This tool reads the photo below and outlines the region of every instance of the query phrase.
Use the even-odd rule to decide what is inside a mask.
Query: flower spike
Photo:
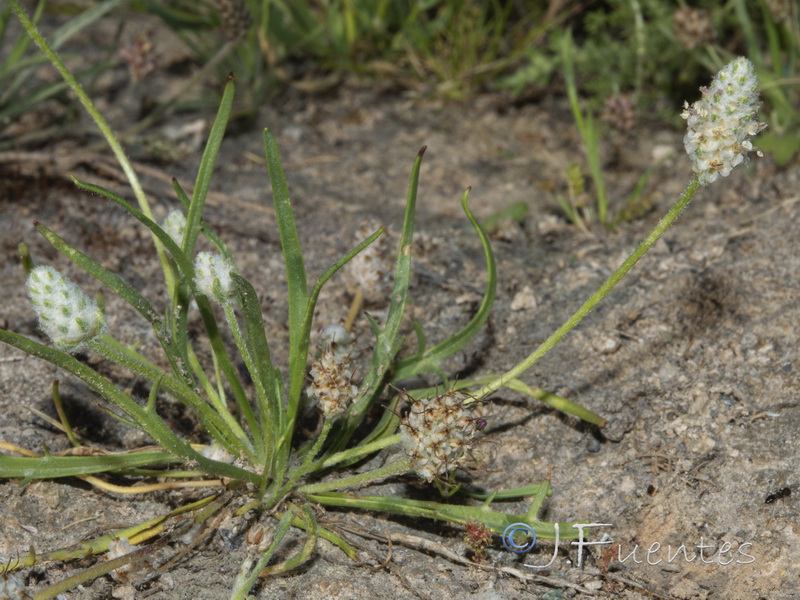
[[[69,351],[78,351],[91,339],[105,332],[106,328],[105,319],[96,301],[90,298],[71,280],[52,267],[40,265],[32,270],[27,280],[28,295],[39,318],[40,326],[57,347]]]
[[[702,98],[690,106],[685,101],[682,116],[687,122],[688,130],[684,140],[685,149],[693,161],[693,170],[699,177],[701,184],[706,185],[713,182],[721,175],[726,178],[732,169],[746,161],[748,152],[754,149],[749,139],[765,128],[766,124],[757,121],[756,116],[759,106],[758,83],[753,65],[747,58],[738,57],[726,65],[714,78],[709,88],[701,88]]]

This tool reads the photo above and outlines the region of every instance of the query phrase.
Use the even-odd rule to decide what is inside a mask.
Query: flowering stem
[[[310,449],[306,458],[301,466],[291,473],[287,480],[280,489],[273,494],[273,498],[277,499],[285,496],[299,480],[313,470],[313,466],[312,462],[327,438],[331,430],[333,423],[332,419],[325,419],[322,431],[320,433]],[[269,501],[265,504],[272,504]]]
[[[259,425],[246,398],[237,404],[239,409],[246,419],[253,436],[254,442],[259,445],[260,462],[264,462],[268,454],[271,455],[274,444],[274,433],[270,427],[273,417],[267,391],[263,388],[263,382],[257,377],[253,377],[253,383],[258,396],[259,406],[266,408],[263,417],[267,420]],[[223,306],[229,327],[234,336],[234,340],[241,354],[249,373],[257,373],[254,364],[254,358],[244,341],[232,304],[226,302]],[[226,407],[221,407],[217,410],[223,410],[229,414]]]
[[[406,473],[413,470],[409,457],[403,457],[401,460],[389,463],[377,469],[356,475],[319,483],[301,486],[296,490],[303,495],[320,493],[357,487],[361,487],[369,483],[385,479],[392,476]]]
[[[528,357],[504,374],[483,387],[474,394],[475,400],[479,400],[487,396],[516,378],[532,366],[563,338],[615,287],[628,272],[656,242],[672,224],[689,203],[701,184],[699,178],[696,174],[690,183],[670,210],[664,215],[651,232],[640,244],[636,249],[592,296],[554,333],[531,353]]]
[[[380,438],[366,444],[357,446],[344,451],[339,452],[314,464],[314,471],[325,469],[345,461],[353,461],[359,458],[373,453],[400,442],[401,438],[400,434],[394,434],[389,436]]]
[[[129,182],[143,214],[151,220],[155,220],[145,193],[128,157],[109,125],[77,80],[67,68],[56,53],[43,37],[20,4],[19,0],[8,0],[11,8],[30,37],[39,47],[56,69],[95,122],[110,147]],[[157,238],[153,236],[154,243],[161,263],[168,289],[173,289],[173,274],[169,266],[167,255]]]

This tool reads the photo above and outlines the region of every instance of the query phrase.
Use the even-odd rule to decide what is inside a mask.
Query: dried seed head
[[[120,56],[128,68],[131,78],[134,82],[138,82],[151,73],[154,72],[158,65],[157,57],[155,56],[154,49],[149,32],[137,36],[135,39],[123,47],[120,51]]]
[[[361,289],[363,293],[364,301],[371,304],[384,304],[389,300],[392,288],[392,276],[393,268],[391,240],[386,230],[382,235],[345,265],[342,271],[348,291],[354,295]],[[357,231],[356,239],[359,243],[379,229],[381,225],[375,218],[367,217]]]
[[[438,397],[421,399],[412,403],[407,416],[403,419],[400,425],[401,440],[407,454],[411,457],[414,470],[425,480],[430,481],[456,467],[463,458],[477,429],[477,422],[464,405],[467,395],[452,390]]]
[[[28,295],[39,318],[39,325],[58,348],[70,351],[79,351],[86,342],[105,332],[106,326],[104,317],[96,302],[87,296],[76,284],[53,268],[48,266],[41,266],[33,269],[27,280]]]
[[[793,9],[794,0],[765,0],[765,3],[772,17],[776,23],[784,23],[788,25],[790,24],[792,19],[797,20],[797,9],[796,4]],[[794,18],[792,14],[794,9]]]
[[[306,390],[309,396],[317,400],[325,417],[332,418],[344,413],[358,394],[358,387],[352,383],[353,371],[350,351],[351,345],[350,336],[344,328],[339,326],[329,326],[322,331],[322,339],[323,350],[321,356],[313,362],[310,371],[311,383]]]
[[[601,113],[601,117],[614,129],[621,132],[630,132],[635,128],[636,120],[636,108],[630,96],[618,94],[606,98],[604,111]]]
[[[265,526],[260,523],[254,523],[248,530],[245,537],[245,542],[248,546],[252,546],[258,552],[263,553],[269,548],[274,538],[274,528]]]
[[[684,139],[685,148],[693,163],[693,170],[704,185],[715,181],[720,175],[727,176],[733,168],[746,161],[748,152],[754,149],[749,139],[767,126],[757,121],[756,116],[759,106],[758,83],[752,63],[746,58],[740,57],[727,64],[714,78],[709,88],[701,88],[702,98],[690,106],[684,102],[684,110],[681,115],[687,122],[688,131]]]
[[[228,304],[235,293],[235,287],[230,273],[236,271],[231,262],[220,254],[209,252],[200,252],[197,256],[194,263],[195,273],[195,280],[198,290],[210,298],[222,304]]]
[[[677,39],[686,49],[691,49],[709,42],[713,41],[714,35],[709,14],[707,11],[688,7],[678,7],[673,16],[673,28]]]
[[[249,28],[252,23],[252,17],[244,0],[217,0],[217,6],[220,18],[220,25],[223,32],[228,39],[232,40],[245,37]]]

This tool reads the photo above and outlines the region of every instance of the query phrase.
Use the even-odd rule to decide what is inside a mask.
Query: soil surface
[[[360,547],[358,564],[324,541],[303,569],[262,581],[257,598],[304,599],[586,598],[736,600],[799,598],[800,415],[796,327],[800,316],[800,253],[797,161],[779,170],[767,156],[700,191],[676,225],[582,324],[521,379],[559,394],[605,416],[609,424],[599,431],[512,392],[497,392],[483,408],[488,423],[464,479],[488,490],[516,488],[549,478],[554,490],[539,518],[600,524],[591,539],[606,533],[614,544],[578,551],[562,541],[552,566],[540,569],[553,555],[554,543],[542,540],[529,554],[513,555],[496,539],[481,567],[467,563],[463,529],[423,520],[338,511],[324,515]],[[396,236],[401,225],[410,168],[420,146],[426,145],[418,197],[416,263],[410,312],[434,342],[467,323],[479,303],[486,277],[481,246],[460,209],[461,192],[471,185],[470,207],[483,220],[520,201],[528,207],[524,220],[502,220],[492,234],[499,275],[496,305],[485,333],[447,364],[449,375],[464,377],[504,372],[532,351],[586,299],[636,246],[681,192],[691,174],[680,131],[643,125],[630,137],[607,143],[603,150],[612,207],[618,207],[638,178],[667,149],[675,153],[652,174],[646,193],[652,210],[611,230],[593,224],[587,233],[560,216],[555,195],[565,191],[565,168],[584,161],[567,104],[557,99],[517,105],[486,95],[458,105],[414,98],[392,89],[347,82],[321,96],[288,91],[264,107],[256,126],[232,134],[224,141],[206,214],[260,294],[274,356],[280,363],[288,344],[283,270],[260,134],[264,126],[277,134],[311,279],[356,243],[355,235],[365,216],[374,216]],[[25,241],[37,263],[53,264],[90,290],[95,283],[49,246],[32,227],[36,219],[125,279],[158,306],[165,298],[158,262],[145,229],[104,200],[76,190],[66,180],[70,173],[132,197],[106,153],[86,153],[98,138],[91,134],[42,147],[48,161],[4,162],[0,179],[0,303],[4,328],[44,341],[26,297],[16,247]],[[130,497],[98,490],[79,480],[0,484],[0,556],[12,557],[59,548],[163,513],[202,493],[166,492]],[[50,385],[57,377],[70,420],[94,444],[115,450],[148,443],[103,413],[85,387],[48,364],[0,345],[0,441],[55,452],[69,446],[65,436],[28,409],[54,416]],[[241,524],[227,522],[163,574],[144,569],[123,583],[105,576],[65,594],[67,598],[213,599],[226,597],[244,556]],[[129,144],[159,220],[178,205],[168,179],[174,175],[190,190],[201,150],[191,132],[208,131],[212,110],[175,115],[156,131],[163,136],[181,134],[183,158],[159,165],[143,144]],[[143,97],[179,84],[174,76],[159,71],[135,88],[118,89],[127,74],[111,71],[97,101],[117,131],[134,124]],[[157,358],[156,343],[142,320],[109,293],[106,310],[112,335]],[[344,320],[350,302],[342,279],[336,277],[322,294],[319,326]],[[93,564],[86,560],[39,565],[26,574],[32,590]],[[366,493],[436,499],[437,493],[398,478]],[[146,384],[85,354],[80,358],[146,398]],[[372,335],[363,316],[356,324],[359,348],[367,352]],[[192,434],[193,426],[176,408],[171,424]],[[526,504],[501,503],[502,511],[525,513]],[[285,555],[296,553],[305,538],[297,534]],[[791,493],[772,502],[767,498],[786,487]]]

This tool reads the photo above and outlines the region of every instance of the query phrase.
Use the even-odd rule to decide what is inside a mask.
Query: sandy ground
[[[489,424],[466,479],[487,489],[514,488],[550,478],[554,489],[541,518],[607,524],[613,556],[592,548],[578,568],[576,550],[563,543],[551,568],[539,571],[523,565],[548,563],[554,546],[546,541],[527,555],[513,556],[496,540],[485,565],[514,568],[526,577],[458,563],[446,551],[464,557],[463,529],[421,520],[332,511],[325,516],[344,530],[368,531],[375,539],[355,536],[364,562],[356,565],[324,541],[304,569],[262,582],[258,598],[555,598],[799,599],[798,470],[800,418],[796,325],[800,314],[798,163],[779,171],[768,156],[701,191],[678,223],[586,321],[522,379],[561,394],[609,419],[601,432],[509,392],[497,393],[485,407]],[[565,165],[583,160],[566,105],[558,102],[513,106],[488,96],[458,105],[410,100],[398,92],[347,84],[324,96],[305,97],[289,92],[265,107],[256,127],[225,140],[206,216],[235,252],[240,270],[259,290],[275,357],[286,356],[284,280],[261,143],[261,127],[271,127],[280,143],[310,278],[352,245],[362,218],[372,214],[397,233],[401,225],[408,174],[419,147],[427,144],[420,185],[417,226],[420,240],[411,311],[434,341],[468,322],[485,284],[482,251],[458,205],[462,189],[472,185],[471,205],[479,218],[487,218],[517,201],[529,209],[523,222],[503,222],[492,239],[499,270],[498,296],[488,329],[448,365],[451,374],[477,375],[507,370],[548,336],[616,267],[670,206],[690,177],[680,131],[642,128],[635,137],[604,148],[611,198],[621,199],[664,147],[677,153],[654,173],[647,193],[653,208],[644,218],[587,233],[567,224],[558,214],[555,192],[563,190]],[[131,196],[99,156],[83,162],[69,161],[93,139],[69,145],[55,141],[43,149],[65,160],[54,167],[0,164],[1,321],[12,331],[42,339],[24,294],[24,276],[15,257],[19,242],[28,243],[36,260],[53,264],[88,286],[92,284],[36,234],[31,223],[37,219],[129,281],[154,302],[163,302],[158,265],[145,231],[105,201],[71,189],[58,165]],[[56,548],[166,512],[188,496],[177,493],[125,498],[70,480],[19,485],[14,480],[0,484],[0,555],[13,556]],[[0,440],[36,449],[64,450],[67,440],[28,410],[28,406],[54,415],[49,395],[52,380],[59,377],[71,420],[97,444],[113,449],[145,443],[101,413],[84,387],[48,365],[2,345],[0,349]],[[104,577],[66,595],[70,598],[212,599],[225,597],[244,555],[237,526],[228,525],[167,572],[153,578],[145,571],[129,585]],[[200,152],[190,148],[182,160],[161,166],[148,163],[145,151],[134,148],[159,219],[177,205],[165,175],[191,182]],[[110,329],[120,341],[140,341],[146,353],[156,347],[144,323],[112,297],[107,298]],[[320,300],[319,323],[339,322],[349,302],[341,279],[334,279]],[[37,566],[26,577],[33,589],[58,580],[90,561]],[[399,478],[368,492],[430,498],[437,496]],[[110,122],[122,127],[137,96],[133,93],[108,106]],[[141,395],[145,385],[87,355],[86,360]],[[208,121],[210,113],[176,116],[170,125]],[[408,535],[407,544],[395,543],[387,560],[387,536]],[[368,349],[370,331],[362,318],[358,344]],[[787,486],[794,493],[769,504],[764,499]],[[524,513],[524,503],[508,503],[503,508]],[[175,425],[192,431],[176,414]]]

